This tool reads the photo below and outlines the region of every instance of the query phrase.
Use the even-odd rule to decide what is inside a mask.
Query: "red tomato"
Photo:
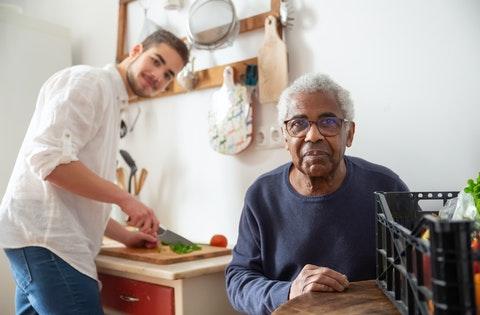
[[[226,237],[224,235],[218,234],[214,234],[216,235],[213,235],[210,241],[210,245],[212,246],[221,247],[227,247],[228,242]]]
[[[471,242],[471,248],[475,250],[480,250],[480,243],[478,239],[476,238],[474,238]]]

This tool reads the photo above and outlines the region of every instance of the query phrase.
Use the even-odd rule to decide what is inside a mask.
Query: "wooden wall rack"
[[[198,81],[194,89],[197,90],[221,86],[223,82],[223,69],[227,66],[231,66],[234,70],[236,83],[244,76],[247,64],[257,64],[257,57],[245,60],[239,61],[202,70],[195,72],[198,76]],[[271,0],[271,10],[267,12],[262,13],[246,18],[239,20],[240,28],[239,33],[247,32],[263,28],[266,18],[270,15],[275,16],[280,22],[280,4],[281,0]],[[116,61],[119,63],[129,55],[125,51],[125,44],[127,21],[127,8],[129,3],[137,0],[119,0],[118,30],[117,39],[117,44]],[[187,92],[174,80],[167,88],[167,89],[156,97],[160,97]],[[281,23],[276,23],[279,27],[279,34],[281,34]]]

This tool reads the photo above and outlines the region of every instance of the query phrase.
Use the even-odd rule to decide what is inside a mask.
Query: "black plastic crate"
[[[375,192],[377,219],[376,229],[377,247],[377,284],[402,314],[417,315],[438,314],[476,314],[475,295],[473,276],[473,256],[470,247],[473,228],[473,222],[467,221],[459,221],[451,222],[442,220],[432,215],[435,211],[422,211],[419,200],[442,200],[444,205],[448,199],[458,196],[458,192]],[[421,238],[422,233],[428,228],[430,234],[429,241]]]

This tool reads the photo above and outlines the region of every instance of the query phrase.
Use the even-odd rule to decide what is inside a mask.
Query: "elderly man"
[[[268,314],[284,302],[308,291],[328,291],[341,292],[349,286],[349,282],[375,278],[375,225],[374,191],[404,191],[408,188],[395,173],[385,167],[371,163],[359,158],[344,155],[346,147],[352,146],[355,130],[353,105],[348,92],[325,75],[307,74],[297,80],[282,93],[278,106],[278,116],[285,139],[285,147],[290,153],[292,161],[259,177],[247,191],[239,228],[238,242],[234,249],[232,261],[226,271],[227,290],[230,301],[237,310],[251,314]]]

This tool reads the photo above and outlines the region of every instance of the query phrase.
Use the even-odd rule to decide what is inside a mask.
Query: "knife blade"
[[[170,230],[159,227],[157,233],[158,234],[157,239],[163,243],[164,243],[168,245],[173,244],[177,244],[194,245],[194,243],[183,237]]]

